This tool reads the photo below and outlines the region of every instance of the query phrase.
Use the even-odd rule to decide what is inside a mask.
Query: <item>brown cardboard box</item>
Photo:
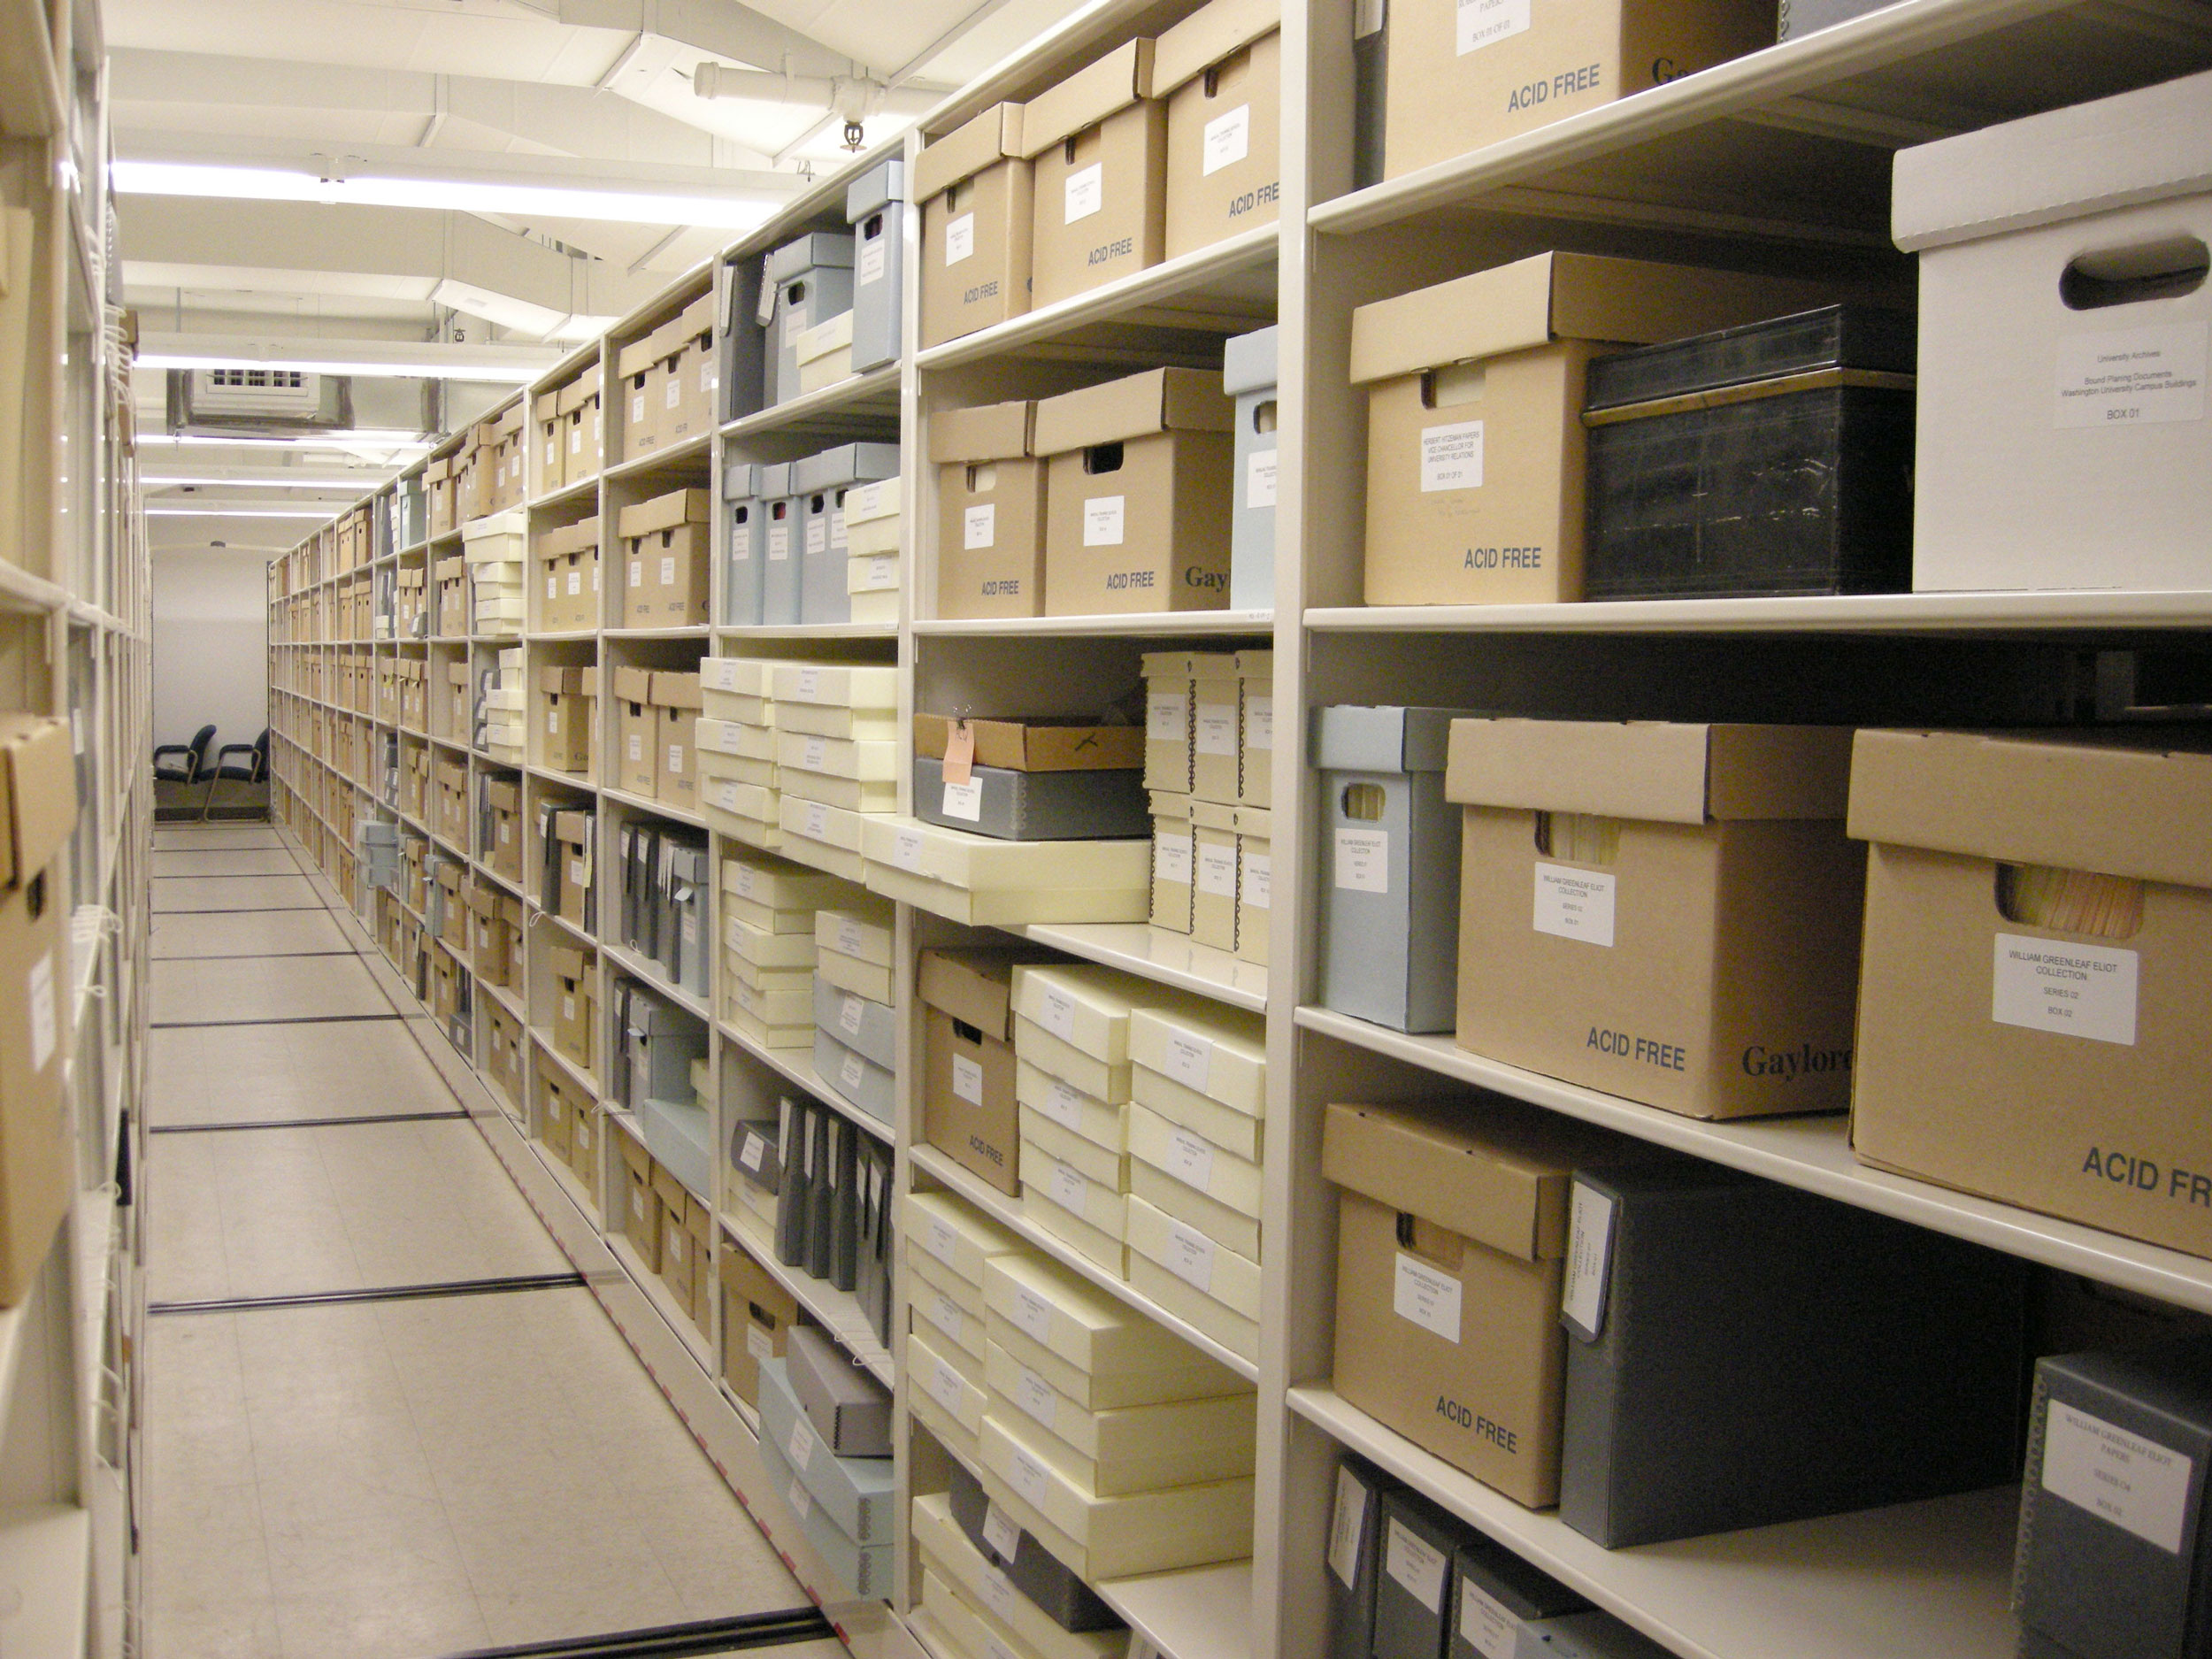
[[[617,528],[624,548],[626,565],[622,626],[632,627],[677,627],[705,623],[709,575],[710,491],[682,488],[620,510]]]
[[[532,401],[532,457],[536,474],[534,494],[545,495],[564,488],[566,449],[564,428],[559,415],[559,401],[565,386],[538,394]]]
[[[1159,264],[1164,245],[1166,104],[1152,96],[1153,41],[1133,40],[1050,88],[1025,106],[1020,145],[1034,173],[1031,249],[1031,304],[1039,308]]]
[[[496,888],[486,885],[478,887],[470,896],[471,959],[473,971],[480,977],[503,987],[508,981],[511,969],[509,935],[500,918],[501,903],[504,896]]]
[[[572,1096],[570,1166],[595,1203],[602,1202],[603,1138],[607,1119],[588,1100],[580,1095]]]
[[[62,1096],[64,1071],[73,1046],[71,958],[64,924],[69,909],[61,856],[76,820],[78,807],[71,726],[66,719],[0,714],[0,1305],[15,1306],[29,1293],[68,1206],[76,1169]]]
[[[580,949],[562,943],[551,947],[548,956],[555,977],[553,1039],[555,1048],[578,1066],[589,1071],[593,1065],[595,993],[592,980],[593,966]]]
[[[929,347],[1025,313],[1029,308],[1033,171],[1022,149],[1023,105],[1001,103],[923,149],[915,162],[913,191],[922,206],[921,345]]]
[[[541,1090],[538,1106],[538,1138],[546,1148],[566,1163],[571,1157],[576,1113],[559,1079],[550,1070],[540,1069],[539,1077]]]
[[[662,1267],[662,1201],[653,1184],[654,1163],[645,1147],[617,1125],[609,1131],[620,1152],[625,1175],[622,1216],[625,1234],[649,1271],[657,1274]]]
[[[587,631],[599,626],[600,518],[595,515],[575,523],[543,532],[536,539],[533,555],[540,577],[540,606],[536,627],[542,632]]]
[[[1461,1048],[1655,1106],[1706,1118],[1843,1110],[1849,1096],[1864,860],[1843,831],[1852,733],[1842,727],[1497,719],[1453,722],[1444,794],[1463,811],[1457,1041]],[[1592,814],[1607,822],[1584,829],[1569,814]]]
[[[916,753],[925,757],[943,758],[956,724],[965,724],[972,741],[972,763],[1009,771],[1034,772],[1141,769],[1144,763],[1145,731],[1143,726],[1110,725],[1064,715],[1037,718],[977,718],[960,723],[945,715],[918,713],[914,718]]]
[[[465,560],[457,557],[438,559],[435,568],[438,598],[438,610],[434,634],[446,638],[465,638],[472,627]]]
[[[659,342],[656,336],[649,335],[623,348],[617,357],[617,388],[621,426],[621,460],[634,460],[662,446],[661,419],[665,373],[658,357]]]
[[[710,1327],[713,1279],[710,1257],[713,1218],[711,1210],[698,1197],[687,1195],[685,1223],[689,1236],[694,1269],[688,1310],[694,1323],[703,1335],[710,1333]]]
[[[1383,176],[1396,177],[1767,46],[1777,39],[1774,0],[1497,0],[1459,5],[1449,0],[1402,0],[1390,11]]]
[[[653,705],[651,671],[627,666],[614,669],[612,688],[617,704],[617,787],[628,794],[649,799],[656,794],[657,777],[657,717]]]
[[[597,474],[602,466],[603,433],[601,419],[601,368],[595,362],[574,382],[560,390],[559,411],[565,454],[563,476],[564,487],[578,484]]]
[[[685,810],[695,810],[698,803],[698,780],[695,761],[696,732],[703,701],[700,673],[657,671],[651,678],[656,725],[656,795],[659,800]]]
[[[1825,303],[1816,285],[1689,267],[1551,252],[1355,310],[1349,375],[1369,388],[1365,599],[1371,604],[1544,603],[1579,599],[1582,589],[1585,435],[1580,416],[1587,361],[1624,345],[1671,340]]]
[[[1035,616],[1044,611],[1045,462],[1032,450],[1035,403],[1018,401],[935,413],[928,422],[931,462],[938,467],[937,613],[941,618]]]
[[[582,680],[588,671],[580,668],[541,667],[539,673],[539,687],[543,715],[542,764],[550,769],[580,774],[590,772],[592,701],[582,694]]]
[[[692,1200],[680,1180],[664,1166],[656,1163],[652,1166],[652,1191],[658,1201],[661,1240],[659,1275],[676,1301],[687,1313],[694,1293],[695,1269],[692,1237],[687,1225],[687,1213]]]
[[[556,915],[579,927],[587,926],[587,912],[593,883],[592,852],[593,815],[589,808],[568,808],[553,812],[553,832],[559,847],[557,885],[553,907]]]
[[[1041,401],[1036,410],[1034,448],[1048,458],[1045,583],[1048,614],[1065,615],[1215,609],[1225,606],[1228,589],[1233,408],[1217,373],[1167,367]]]
[[[495,873],[518,883],[522,879],[524,834],[521,820],[521,804],[518,781],[490,777],[484,783],[485,799],[490,818],[488,847],[485,849],[486,862]]]
[[[668,354],[663,357],[669,369],[669,380],[664,392],[664,422],[667,442],[672,446],[707,434],[714,423],[716,374],[713,334],[715,299],[710,290],[692,302],[669,328]]]
[[[1281,70],[1280,0],[1214,0],[1158,37],[1152,83],[1167,102],[1167,147],[1164,257],[1171,259],[1278,219],[1280,196],[1279,116]]]
[[[424,476],[428,502],[428,529],[433,537],[451,533],[458,526],[457,482],[453,476],[454,457],[444,456],[432,458],[426,465]]]
[[[1456,1102],[1392,1107],[1330,1104],[1325,1118],[1321,1171],[1340,1189],[1333,1375],[1336,1392],[1388,1427],[1520,1502],[1539,1509],[1556,1502],[1565,1353],[1560,1310],[1571,1181],[1577,1163],[1609,1156],[1616,1138],[1535,1108],[1483,1094]]]
[[[796,1302],[741,1244],[726,1237],[719,1259],[718,1278],[723,1289],[722,1372],[733,1392],[749,1405],[758,1408],[758,1362],[783,1356],[787,1332],[797,1317]]]
[[[1862,1161],[2202,1256],[2212,1256],[2212,1114],[2206,1111],[2205,1059],[2212,994],[2212,755],[2161,748],[2153,733],[2098,739],[1871,731],[1859,733],[1851,777],[1849,833],[1870,841],[1852,1141]],[[2078,872],[2112,893],[2105,903],[2055,910],[2013,872],[2023,866]]]
[[[918,970],[918,992],[924,1007],[924,1138],[1010,1197],[1020,1192],[1018,1109],[1015,1095],[1015,1056],[1011,1040],[1010,975],[1015,961],[1040,959],[1004,950],[932,950],[922,951]]]

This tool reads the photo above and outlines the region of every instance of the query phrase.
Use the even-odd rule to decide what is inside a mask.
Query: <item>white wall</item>
[[[159,549],[153,556],[152,655],[154,741],[157,743],[188,742],[204,722],[218,725],[218,743],[251,743],[268,723],[265,638],[266,551]]]

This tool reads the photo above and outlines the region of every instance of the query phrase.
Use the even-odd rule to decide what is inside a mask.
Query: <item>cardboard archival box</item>
[[[602,396],[599,365],[595,364],[559,393],[558,411],[564,427],[565,459],[563,486],[578,484],[595,475],[601,469],[603,456],[603,430],[600,418]]]
[[[652,672],[641,667],[618,666],[612,673],[612,691],[617,703],[618,745],[616,765],[618,787],[630,794],[649,798],[656,793],[657,780],[657,717],[652,702]]]
[[[710,567],[711,491],[683,488],[621,509],[617,529],[624,548],[626,565],[622,626],[634,627],[674,627],[704,622]]]
[[[2202,830],[2212,810],[2212,754],[2159,748],[2148,734],[2114,740],[1864,731],[1855,749],[1848,832],[1870,845],[1852,1141],[1858,1156],[1873,1164],[2201,1256],[2212,1256],[2212,1128],[2202,1064],[2212,994],[2212,856]],[[2061,878],[2093,889],[2062,910],[2036,902],[2040,871],[2097,873]]]
[[[1849,1099],[1864,860],[1842,827],[1853,736],[1848,727],[1474,719],[1453,722],[1444,795],[1463,808],[1457,1043],[1472,1051],[1660,1108],[1706,1118],[1843,1110]]]
[[[887,158],[847,186],[844,210],[855,242],[855,270],[851,363],[854,372],[864,373],[893,363],[901,354],[908,206],[904,161]]]
[[[713,337],[715,297],[711,290],[695,298],[664,331],[670,336],[663,342],[664,362],[673,360],[669,385],[664,392],[664,414],[670,443],[687,442],[708,432],[713,421],[717,374]]]
[[[75,1162],[63,1098],[63,1074],[71,1041],[69,997],[73,979],[65,919],[69,910],[58,859],[77,818],[78,804],[71,725],[67,719],[0,714],[0,1305],[15,1306],[29,1293],[69,1204]]]
[[[662,446],[660,414],[664,400],[665,369],[659,357],[657,339],[649,334],[622,348],[616,358],[616,387],[624,459],[634,459]]]
[[[1213,0],[1157,38],[1152,83],[1167,103],[1164,257],[1171,259],[1278,219],[1279,203],[1280,0]]]
[[[1552,603],[1581,597],[1585,446],[1581,411],[1586,363],[1609,348],[1667,341],[1801,310],[1830,299],[1816,285],[1685,266],[1568,253],[1546,253],[1355,310],[1349,378],[1369,388],[1365,602],[1371,604]]]
[[[955,951],[933,949],[922,953],[917,990],[925,1008],[924,1138],[1003,1193],[1018,1193],[1018,1132],[1010,1006],[1010,979],[1015,954],[1004,951]]]
[[[588,1069],[592,1064],[593,1033],[595,1022],[595,997],[590,964],[580,949],[557,944],[550,949],[549,960],[555,978],[554,1047],[577,1065]]]
[[[1164,250],[1166,104],[1152,96],[1155,42],[1141,38],[1126,42],[1027,103],[1022,119],[1021,148],[1033,166],[1031,303],[1041,307],[1159,264]]]
[[[960,722],[945,715],[918,713],[914,718],[916,754],[942,760],[956,726],[964,726],[972,741],[971,764],[1018,772],[1107,771],[1141,768],[1143,763],[1144,732],[1140,726],[1113,725],[1079,717],[973,718]]]
[[[547,666],[539,670],[539,684],[542,710],[542,764],[551,769],[572,772],[588,772],[591,757],[591,700],[583,691],[584,676],[595,671],[580,668]]]
[[[800,332],[794,345],[798,371],[798,390],[803,396],[837,383],[851,376],[852,312],[846,309]]]
[[[1478,1095],[1448,1105],[1386,1107],[1331,1104],[1324,1119],[1323,1176],[1340,1188],[1334,1386],[1342,1396],[1416,1443],[1522,1503],[1544,1508],[1557,1498],[1565,1333],[1558,1323],[1571,1184],[1576,1162],[1601,1148],[1617,1156],[1618,1138],[1498,1096]]]
[[[658,798],[686,809],[695,808],[698,798],[698,778],[694,760],[702,695],[699,673],[657,671],[652,674],[651,694],[654,705],[656,794]]]
[[[1383,176],[1394,178],[1770,45],[1775,39],[1776,11],[1771,0],[1400,0],[1389,11]]]
[[[922,205],[920,342],[925,349],[1025,313],[1030,307],[1033,170],[1022,146],[1023,105],[1001,103],[922,149],[914,165],[913,196]]]
[[[1233,412],[1217,373],[1171,366],[1041,401],[1037,407],[1034,447],[1048,461],[1046,590],[1053,615],[1218,609],[1226,603],[1230,531],[1228,488]]]
[[[1041,615],[1046,601],[1044,559],[1046,462],[1033,452],[1033,401],[1015,402],[936,412],[929,420],[930,461],[938,467],[937,615],[945,618]]]

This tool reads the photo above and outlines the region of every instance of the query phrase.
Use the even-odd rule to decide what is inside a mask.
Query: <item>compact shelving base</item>
[[[1281,221],[778,406],[723,420],[706,436],[532,497],[532,528],[617,509],[677,482],[711,488],[727,461],[780,461],[856,437],[901,443],[905,515],[898,624],[529,634],[525,664],[680,665],[699,653],[897,664],[901,710],[1085,711],[1132,684],[1147,649],[1273,649],[1275,876],[1267,970],[1135,925],[1035,926],[1008,932],[1265,1017],[1268,1052],[1262,1340],[1256,1364],[1225,1355],[1259,1389],[1257,1529],[1252,1562],[1101,1586],[1135,1628],[1172,1659],[1313,1659],[1324,1641],[1323,1555],[1334,1462],[1355,1449],[1688,1659],[2007,1653],[2010,1489],[1651,1548],[1607,1552],[1419,1451],[1333,1391],[1335,1197],[1319,1173],[1319,1116],[1328,1102],[1489,1089],[2184,1307],[2212,1312],[2212,1264],[1857,1165],[1839,1119],[1707,1125],[1575,1087],[1313,1005],[1317,800],[1304,759],[1308,710],[1328,703],[1425,703],[1594,718],[1788,718],[1939,725],[2070,717],[2098,651],[2200,645],[2212,623],[2212,592],[1954,594],[1475,608],[1361,607],[1366,409],[1346,372],[1354,306],[1551,247],[1832,277],[1909,297],[1913,269],[1887,242],[1889,156],[1898,146],[2212,65],[2212,14],[2142,0],[1910,0],[1385,184],[1351,189],[1353,0],[1286,7]],[[935,617],[934,487],[925,439],[938,409],[1056,391],[1164,363],[1217,364],[1220,338],[1276,321],[1282,330],[1275,609],[977,621]],[[350,902],[362,900],[348,849],[357,815],[392,815],[372,769],[384,732],[468,755],[434,710],[426,732],[301,689],[310,660],[469,657],[511,640],[285,638],[286,618],[388,570],[458,551],[450,536],[381,553],[357,572],[308,568],[271,600],[280,809]],[[795,1530],[761,1479],[749,1414],[711,1379],[716,1340],[692,1333],[607,1225],[583,1184],[534,1137],[528,1102],[499,1102],[480,1118],[636,1344],[780,1545]],[[1203,1348],[1205,1339],[1023,1220],[1019,1209],[920,1143],[911,966],[920,949],[974,935],[901,905],[895,944],[901,1030],[894,1143],[898,1188],[945,1187]],[[1098,0],[924,118],[931,137],[1191,11],[1185,0]],[[725,296],[777,245],[810,229],[841,228],[843,184],[879,156],[826,180],[539,384],[608,370],[617,354],[710,287]],[[798,1303],[898,1388],[902,1496],[935,1489],[949,1455],[906,1410],[897,1292],[888,1353],[862,1335],[852,1299],[769,1262]],[[761,1048],[719,1018],[719,988],[703,999],[722,1111],[795,1086],[833,1103],[803,1053]],[[909,1548],[890,1603],[833,1609],[859,1652],[926,1649]],[[631,815],[695,825],[695,818],[588,779],[474,755],[469,764],[594,800],[603,833]],[[538,1060],[596,1094],[597,1082],[552,1051],[535,946],[524,995],[475,999],[523,1010]],[[534,929],[595,948],[603,977],[617,969],[697,1010],[615,944],[566,930],[526,891]],[[350,765],[303,743],[315,721],[349,742]],[[720,618],[727,527],[717,518],[711,617]],[[801,1543],[787,1547],[803,1582],[836,1601]],[[602,698],[597,755],[612,754],[613,723]],[[918,214],[907,215],[906,269],[918,266]],[[2045,71],[2056,61],[2085,67],[2062,88]],[[759,1241],[726,1213],[716,1235]]]

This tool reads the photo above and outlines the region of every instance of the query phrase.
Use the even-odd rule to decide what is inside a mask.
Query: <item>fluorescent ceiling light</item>
[[[364,469],[357,479],[335,480],[304,477],[298,480],[280,480],[269,478],[204,476],[173,477],[141,472],[139,483],[148,488],[264,488],[342,492],[365,486],[373,487],[389,475],[382,469]]]
[[[322,520],[336,517],[337,507],[344,503],[290,508],[277,507],[192,506],[150,504],[142,509],[147,517],[207,517],[273,518]]]
[[[365,175],[326,179],[309,169],[119,158],[111,167],[111,186],[118,193],[368,205],[484,213],[526,219],[534,217],[748,230],[764,223],[784,197],[704,195],[695,192],[555,186],[518,181]]]
[[[566,320],[566,313],[449,278],[442,278],[434,286],[430,296],[432,303],[538,339],[549,335]]]
[[[134,441],[141,445],[157,444],[188,446],[243,446],[291,449],[380,449],[427,450],[439,441],[408,430],[340,428],[311,437],[234,436],[193,434],[140,433]]]
[[[303,357],[275,359],[247,353],[154,351],[134,357],[134,366],[159,370],[202,370],[242,367],[277,367],[319,375],[480,381],[502,384],[523,384],[537,378],[549,365],[542,362],[518,364],[472,363],[464,365],[426,359],[382,361],[360,358]]]
[[[610,330],[620,320],[619,317],[575,313],[565,319],[550,332],[549,339],[564,343],[581,344],[597,338]]]

